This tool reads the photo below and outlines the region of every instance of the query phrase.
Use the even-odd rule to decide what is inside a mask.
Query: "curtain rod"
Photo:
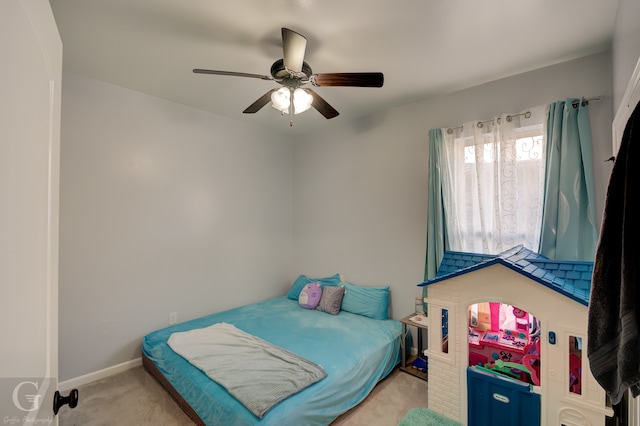
[[[587,106],[590,101],[600,100],[603,97],[599,96],[585,99],[581,101],[575,101],[571,103],[572,107],[577,108],[583,101]],[[519,114],[506,115],[506,121],[511,122],[514,117],[522,116],[526,119],[531,117],[531,111],[527,111]],[[481,121],[477,123],[477,127],[481,128],[487,123],[493,122],[495,119],[490,119],[492,120]],[[448,128],[446,133],[450,134],[453,133],[454,130],[463,128],[463,125],[460,126]],[[497,117],[498,123],[500,122],[500,117]]]
[[[530,110],[525,112],[517,114],[507,115],[505,119],[509,122],[511,122],[514,117],[523,116],[526,118],[530,118],[531,114]],[[493,119],[484,121],[481,121],[477,123],[477,127],[481,128],[485,125],[484,124],[492,122],[496,120],[500,123],[500,117],[496,118],[498,119]],[[462,129],[464,125],[460,125],[460,126],[449,128],[447,129],[447,133],[450,134],[455,130],[458,129]]]
[[[587,98],[582,101],[588,105],[589,101],[594,101],[599,100],[603,97],[601,96],[595,96],[597,97]],[[580,105],[580,101],[575,101],[571,103],[573,107],[576,108]]]

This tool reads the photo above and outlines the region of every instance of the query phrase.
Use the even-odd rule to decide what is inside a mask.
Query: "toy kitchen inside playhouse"
[[[493,302],[485,302],[469,306],[469,325],[468,332],[469,366],[480,366],[498,373],[535,385],[539,385],[538,375],[540,366],[539,347],[539,323],[537,319],[526,312],[510,305]]]

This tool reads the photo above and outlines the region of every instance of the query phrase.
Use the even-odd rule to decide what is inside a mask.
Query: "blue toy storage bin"
[[[503,376],[497,375],[481,368],[473,366],[467,368],[468,410],[468,426],[540,426],[540,395],[533,392],[529,384]]]

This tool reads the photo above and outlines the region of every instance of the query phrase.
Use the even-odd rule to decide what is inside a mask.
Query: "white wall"
[[[636,0],[618,0],[618,6],[615,25],[614,37],[612,45],[612,59],[614,98],[614,113],[617,111],[629,81],[640,56],[640,3]]]
[[[61,157],[59,356],[59,378],[64,381],[139,357],[142,335],[168,324],[170,312],[177,312],[180,321],[284,293],[290,284],[292,207],[291,142],[249,126],[180,105],[75,75],[65,74],[63,78]]]
[[[79,76],[63,75],[61,156],[60,291],[60,380],[64,381],[139,357],[140,340],[145,333],[168,324],[168,312],[178,311],[180,321],[284,293],[297,274],[324,276],[339,272],[355,284],[392,286],[392,314],[397,319],[411,312],[423,278],[425,254],[428,130],[524,109],[568,97],[604,96],[601,101],[591,102],[598,221],[611,163],[602,161],[611,154],[611,54],[603,53],[479,86],[445,96],[388,109],[376,115],[356,120],[329,131],[289,140],[231,120]]]
[[[378,115],[356,121],[330,131],[298,138],[293,146],[293,209],[294,231],[293,256],[294,272],[321,275],[339,272],[349,281],[365,285],[392,285],[392,314],[398,319],[412,312],[415,297],[422,294],[416,284],[423,281],[426,237],[428,132],[430,128],[456,126],[466,121],[491,118],[497,114],[523,111],[527,108],[571,97],[586,97],[603,96],[602,100],[590,103],[593,142],[597,219],[599,224],[611,164],[603,161],[611,155],[611,123],[612,117],[610,56],[608,52],[545,68],[475,87],[448,95],[390,109]]]

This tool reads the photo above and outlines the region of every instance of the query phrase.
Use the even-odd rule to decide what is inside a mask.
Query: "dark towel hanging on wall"
[[[630,389],[634,397],[640,395],[640,211],[637,198],[640,191],[640,102],[627,122],[619,150],[616,155],[608,186],[599,242],[596,251],[588,316],[588,342],[587,353],[593,375],[609,396],[613,404],[618,404],[626,391]]]

